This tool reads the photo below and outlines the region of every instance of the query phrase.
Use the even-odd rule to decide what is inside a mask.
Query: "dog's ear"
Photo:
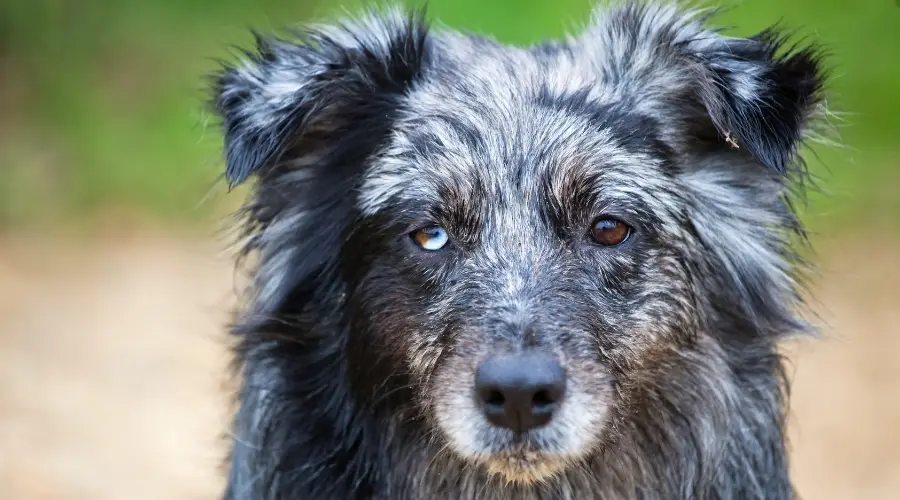
[[[227,180],[232,187],[276,164],[291,150],[296,156],[310,153],[307,149],[338,140],[362,149],[390,126],[389,121],[397,99],[419,74],[426,54],[427,28],[422,11],[407,15],[392,11],[382,14],[372,13],[361,21],[351,24],[311,28],[298,33],[295,40],[256,37],[256,52],[248,52],[244,63],[225,67],[215,78],[213,89],[214,109],[223,122]]]
[[[717,131],[734,148],[744,147],[760,163],[780,174],[786,173],[791,165],[810,119],[817,111],[822,98],[823,74],[816,46],[798,47],[783,53],[785,39],[779,36],[773,28],[750,38],[728,38],[716,35],[709,43],[698,43],[690,55],[701,63],[698,75],[701,99]]]
[[[613,7],[600,7],[595,11],[593,23],[582,37],[581,44],[604,83],[607,98],[661,122],[670,143],[688,148],[712,139],[749,153],[758,162],[781,174],[788,170],[810,120],[820,109],[824,77],[818,50],[815,46],[786,47],[786,39],[771,29],[749,38],[730,38],[707,26],[711,13],[686,11],[667,3],[626,2]]]

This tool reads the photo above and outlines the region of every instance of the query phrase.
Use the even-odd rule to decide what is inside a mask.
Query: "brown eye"
[[[627,240],[632,231],[631,227],[621,221],[608,217],[599,217],[593,223],[591,229],[591,236],[596,243],[605,246],[616,246],[621,244]]]

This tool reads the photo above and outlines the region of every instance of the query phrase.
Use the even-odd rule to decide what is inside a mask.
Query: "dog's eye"
[[[616,246],[622,244],[628,239],[632,232],[632,228],[625,223],[616,219],[605,216],[601,216],[594,220],[591,227],[590,233],[593,240],[597,243],[604,246]]]
[[[411,237],[416,244],[424,250],[433,251],[439,250],[445,246],[449,239],[447,233],[443,228],[436,226],[432,226],[419,229],[411,233]]]

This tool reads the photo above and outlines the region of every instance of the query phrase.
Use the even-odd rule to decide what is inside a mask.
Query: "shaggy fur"
[[[251,292],[233,329],[243,385],[239,395],[226,499],[290,500],[785,499],[795,497],[788,474],[784,429],[786,389],[776,342],[806,328],[798,316],[798,261],[791,247],[803,232],[790,202],[805,176],[798,149],[821,107],[823,76],[816,47],[791,45],[773,29],[748,38],[730,38],[706,26],[707,16],[666,4],[622,3],[597,8],[589,27],[577,37],[514,48],[484,37],[430,29],[421,13],[381,12],[342,24],[304,29],[291,40],[263,38],[241,64],[227,67],[215,79],[215,105],[224,127],[228,179],[233,186],[256,177],[245,213],[245,253],[256,255]],[[472,393],[475,370],[488,356],[527,349],[553,354],[569,374],[565,400],[549,425],[519,434],[491,425],[479,411]],[[632,227],[632,236],[616,248],[599,246],[588,237],[593,219],[610,216]],[[424,227],[443,227],[451,241],[437,252],[418,248],[409,235]]]

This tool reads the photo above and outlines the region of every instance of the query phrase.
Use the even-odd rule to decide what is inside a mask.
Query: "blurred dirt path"
[[[226,430],[224,385],[227,359],[220,331],[225,321],[232,276],[228,263],[217,259],[212,245],[150,237],[125,242],[66,245],[50,241],[11,242],[0,252],[0,498],[7,500],[144,500],[215,498],[218,491],[221,435]]]
[[[139,236],[128,240],[79,243],[32,239],[0,241],[0,498],[7,500],[121,500],[214,499],[220,490],[221,437],[227,429],[226,356],[221,328],[232,300],[232,268],[213,242],[193,242],[162,236]],[[825,339],[791,346],[795,369],[792,428],[796,482],[805,498],[815,500],[846,499],[900,499],[900,245],[868,246],[860,250],[833,252],[824,260],[822,281],[815,288],[829,324]]]

